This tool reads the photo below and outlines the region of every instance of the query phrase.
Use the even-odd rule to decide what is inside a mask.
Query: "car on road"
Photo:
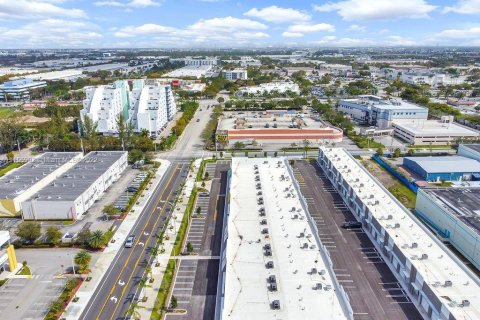
[[[200,119],[197,119],[196,122],[200,122]]]
[[[362,228],[362,223],[357,221],[345,221],[341,226],[342,228],[347,229],[355,229]]]
[[[132,248],[134,244],[135,240],[135,235],[131,235],[127,237],[125,244],[125,248]]]

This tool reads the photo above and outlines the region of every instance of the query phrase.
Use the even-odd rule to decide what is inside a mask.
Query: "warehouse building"
[[[480,144],[461,144],[463,145],[459,145],[458,151],[458,155],[479,161],[480,161]]]
[[[20,213],[21,207],[21,202],[29,198],[39,190],[47,185],[60,175],[69,169],[82,158],[82,154],[78,152],[63,152],[59,153],[53,152],[47,152],[37,157],[18,168],[11,171],[6,175],[0,178],[0,217],[12,217]]]
[[[118,179],[127,166],[127,152],[119,151],[95,151],[90,153],[79,162],[45,187],[37,192],[27,200],[21,203],[23,220],[76,220],[81,218],[98,198]]]
[[[363,226],[363,230],[371,240],[385,263],[396,277],[401,287],[418,309],[425,319],[445,320],[464,319],[480,319],[480,279],[424,225],[407,209],[350,154],[343,148],[320,148],[317,162],[342,197],[345,204]]]
[[[440,156],[436,157],[405,157],[403,161],[403,166],[407,169],[426,181],[438,182],[443,181],[466,181],[475,180],[480,173],[480,163],[478,161],[460,156]]]
[[[439,236],[448,241],[480,271],[480,213],[479,208],[480,192],[480,188],[437,188],[435,189],[421,189],[417,195],[416,208],[416,212],[430,227],[436,231]]]
[[[278,158],[263,159],[233,158],[232,165],[226,219],[224,223],[224,242],[222,246],[219,296],[217,300],[216,319],[318,319],[318,311],[322,311],[321,319],[352,319],[351,309],[345,292],[336,279],[325,249],[320,240],[316,228],[307,211],[305,200],[301,199],[298,185],[294,185],[293,173],[286,160]]]
[[[454,119],[453,116],[444,116],[439,120],[397,120],[393,122],[392,126],[394,130],[394,135],[412,145],[423,145],[427,146],[432,145],[450,145],[455,143],[460,139],[479,139],[480,134],[476,131],[472,130],[460,125],[454,123]]]
[[[356,122],[363,125],[375,126],[381,129],[390,128],[394,120],[415,119],[422,119],[426,120],[428,116],[428,109],[403,101],[393,99],[385,100],[377,96],[371,95],[363,95],[356,99],[348,99],[339,101],[338,110],[348,115]]]

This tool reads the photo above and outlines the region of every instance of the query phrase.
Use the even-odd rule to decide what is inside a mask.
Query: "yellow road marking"
[[[99,313],[98,314],[97,318],[98,320],[100,316],[103,312],[109,300],[108,297],[110,297],[114,291],[118,282],[130,259],[134,251],[133,249],[132,249],[120,272],[119,273],[117,278],[115,282],[114,282],[109,294],[102,307]],[[160,200],[168,187],[171,183],[172,180],[175,175],[175,171],[178,170],[179,164],[177,164],[173,173],[159,196],[157,201],[153,207],[148,219],[143,229],[142,228],[142,233],[144,232],[150,221]],[[134,247],[138,244],[140,237],[139,235]]]

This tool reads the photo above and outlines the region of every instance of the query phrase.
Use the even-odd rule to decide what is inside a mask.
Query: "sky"
[[[480,46],[480,0],[307,0],[0,0],[0,49],[19,48],[251,48],[273,46],[311,47],[408,46]]]

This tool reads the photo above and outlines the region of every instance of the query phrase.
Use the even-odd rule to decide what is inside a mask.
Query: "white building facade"
[[[228,80],[232,81],[239,80],[247,80],[248,78],[248,74],[246,69],[235,69],[233,70],[226,70],[224,71],[225,79]]]
[[[187,66],[206,66],[204,65],[212,66],[216,66],[218,62],[218,59],[215,57],[188,57],[184,59],[186,67]]]
[[[297,83],[291,82],[273,82],[261,84],[257,86],[253,86],[245,87],[239,90],[240,93],[245,94],[252,94],[256,95],[267,94],[272,92],[285,93],[288,91],[299,94],[300,89]]]

